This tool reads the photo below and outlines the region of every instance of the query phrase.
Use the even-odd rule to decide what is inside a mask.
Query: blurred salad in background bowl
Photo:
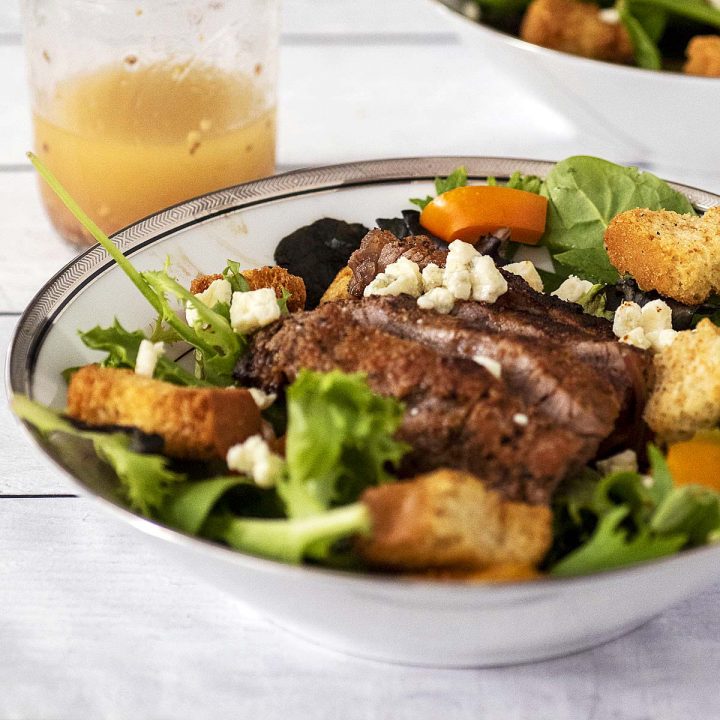
[[[720,151],[720,141],[707,108],[716,107],[720,100],[720,8],[704,0],[623,0],[595,3],[578,0],[432,0],[448,9],[469,51],[476,54],[477,62],[465,70],[469,87],[481,80],[484,66],[493,65],[570,119],[580,135],[605,136],[609,152],[636,163],[649,163],[690,171],[716,171],[715,159]]]

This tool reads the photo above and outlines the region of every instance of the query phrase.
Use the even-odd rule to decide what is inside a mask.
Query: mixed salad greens
[[[394,473],[408,448],[393,437],[403,418],[403,406],[398,401],[372,393],[363,375],[302,370],[283,398],[262,413],[285,439],[285,455],[276,485],[262,488],[242,474],[229,474],[224,462],[183,462],[161,455],[151,439],[117,428],[87,428],[21,395],[13,398],[13,410],[51,444],[60,462],[75,472],[109,472],[124,502],[136,512],[190,534],[221,542],[235,549],[288,562],[311,562],[340,567],[359,567],[352,550],[352,537],[372,532],[371,516],[361,497],[366,488],[396,481]],[[659,557],[720,539],[720,493],[702,486],[676,487],[662,453],[650,444],[648,472],[623,469],[603,473],[590,467],[564,484],[553,501],[554,539],[542,569],[556,576],[585,574]],[[543,243],[551,253],[559,282],[572,271],[598,282],[590,302],[610,313],[598,298],[624,281],[611,272],[602,244],[602,233],[612,215],[638,204],[694,213],[688,199],[654,176],[594,158],[578,157],[558,163],[545,179],[514,174],[507,184],[547,196],[551,205]],[[232,386],[232,369],[248,345],[246,339],[231,328],[227,303],[208,308],[165,270],[139,273],[97,226],[89,219],[38,160],[32,158],[39,172],[130,278],[158,315],[151,332],[125,330],[118,322],[79,333],[87,348],[105,353],[102,365],[133,369],[142,339],[182,343],[195,351],[195,372],[164,356],[158,363],[154,377],[183,386]],[[238,293],[249,289],[236,262],[229,261],[223,275]],[[462,169],[436,182],[437,193],[467,184],[467,173]],[[189,325],[180,318],[187,305],[196,310],[202,322]],[[515,249],[510,242],[503,251],[511,257]],[[277,300],[286,313],[287,296]],[[422,206],[433,198],[413,201]]]
[[[720,27],[720,8],[709,0],[592,0],[602,8],[614,8],[619,20],[626,29],[631,41],[637,66],[648,69],[679,69],[686,43],[692,35],[716,33]],[[532,0],[475,0],[481,11],[481,21],[517,35],[522,15]]]

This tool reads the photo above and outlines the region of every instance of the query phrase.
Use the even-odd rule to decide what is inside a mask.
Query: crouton
[[[720,35],[701,36],[699,35],[692,38],[686,49],[687,61],[683,68],[684,72],[688,74],[709,77],[720,77]]]
[[[223,279],[223,274],[217,274],[199,275],[191,281],[190,290],[191,294],[199,294],[207,290],[213,281]]]
[[[628,273],[635,279],[642,290],[657,290],[660,294],[690,305],[703,303],[711,292],[720,290],[720,205],[709,209],[703,216],[684,215],[664,210],[656,211],[637,209],[621,213],[610,222],[604,236],[606,249],[610,260],[620,273]]]
[[[661,441],[667,443],[690,438],[699,430],[715,427],[720,424],[720,328],[706,318],[699,323],[695,330],[680,332],[672,345],[656,354],[654,359],[657,381],[646,406],[644,416],[647,423]]]
[[[359,554],[371,565],[386,568],[411,570],[428,568],[478,570],[502,563],[536,566],[547,552],[552,538],[551,513],[548,507],[506,501],[496,492],[488,490],[478,478],[469,473],[447,469],[441,469],[407,481],[368,489],[361,498],[369,508],[373,525],[372,534],[357,541]]]
[[[224,458],[229,447],[259,432],[261,424],[260,412],[250,393],[246,389],[228,388],[195,388],[183,387],[141,376],[128,369],[105,368],[97,365],[87,365],[73,374],[68,388],[67,415],[90,425],[116,425],[136,427],[146,433],[160,435],[164,441],[164,453],[174,457],[203,459]]]
[[[537,569],[527,563],[497,563],[481,569],[433,569],[420,573],[415,573],[411,576],[423,579],[442,581],[450,581],[470,583],[515,582],[537,579],[543,576]]]
[[[608,20],[597,4],[575,0],[534,0],[529,6],[523,18],[520,31],[521,38],[529,42],[545,47],[589,58],[621,63],[632,63],[634,59],[634,52],[631,40],[624,26],[614,19]]]
[[[350,281],[353,276],[353,271],[348,266],[341,269],[320,299],[320,304],[333,301],[346,299],[350,298],[348,287]]]
[[[288,301],[288,311],[294,312],[304,309],[306,300],[306,289],[303,279],[290,273],[286,269],[279,266],[266,266],[260,268],[242,271],[243,276],[252,290],[269,287],[274,289],[277,297],[282,297],[282,289],[287,290],[290,294]],[[221,274],[200,275],[191,281],[190,291],[195,295],[205,291],[213,281],[222,278]]]

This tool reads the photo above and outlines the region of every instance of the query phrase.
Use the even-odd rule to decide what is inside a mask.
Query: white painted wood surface
[[[334,655],[292,638],[149,549],[139,534],[101,513],[89,499],[74,497],[74,488],[27,444],[4,403],[0,414],[0,719],[149,718],[291,718],[385,720],[452,718],[502,720],[677,720],[719,717],[717,679],[720,674],[720,588],[689,601],[615,643],[570,658],[523,667],[488,670],[444,671],[386,666]],[[281,61],[279,165],[286,168],[372,157],[426,154],[493,154],[556,159],[575,152],[590,152],[623,162],[643,159],[621,157],[600,128],[593,138],[582,137],[552,109],[529,97],[499,69],[477,62],[470,38],[457,34],[427,0],[285,0]],[[19,313],[47,278],[71,259],[73,252],[56,238],[43,215],[24,153],[31,143],[17,0],[0,3],[0,295],[0,350],[4,355]],[[720,191],[720,176],[698,175],[689,168],[672,173],[672,178]]]

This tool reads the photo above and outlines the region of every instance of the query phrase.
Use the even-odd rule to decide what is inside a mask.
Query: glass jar
[[[279,0],[22,0],[36,152],[91,217],[109,234],[155,211],[197,195],[273,173],[275,153],[275,114]],[[79,246],[93,242],[44,184],[40,184],[44,204],[54,226],[65,239]]]

